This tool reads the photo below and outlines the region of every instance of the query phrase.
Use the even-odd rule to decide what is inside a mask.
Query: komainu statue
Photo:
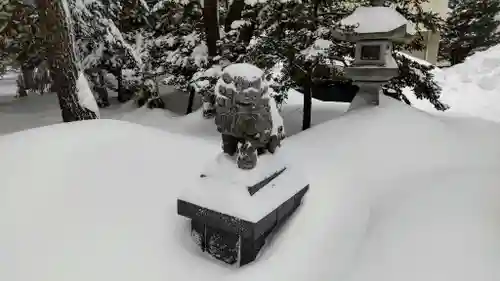
[[[283,121],[278,111],[275,100],[270,95],[270,90],[263,71],[254,65],[243,63],[228,65],[224,70],[215,87],[215,122],[218,130],[222,135],[222,147],[224,152],[232,156],[237,155],[237,166],[242,169],[252,169],[256,166],[259,155],[267,151],[274,153],[285,136]]]

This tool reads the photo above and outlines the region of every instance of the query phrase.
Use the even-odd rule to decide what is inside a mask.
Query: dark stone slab
[[[238,261],[239,257],[240,236],[238,234],[223,230],[209,225],[205,225],[205,243],[206,247],[205,251],[209,253],[212,256],[218,259],[223,261],[228,264],[234,264]]]
[[[195,220],[200,221],[204,223],[232,233],[236,233],[244,237],[248,237],[252,235],[253,223],[248,221],[244,220],[212,210],[178,199],[178,214],[189,218]]]
[[[217,259],[229,264],[235,264],[242,266],[255,260],[259,252],[264,245],[267,237],[274,231],[280,228],[293,213],[301,203],[303,197],[310,187],[307,185],[293,196],[263,218],[255,223],[244,220],[212,210],[178,199],[178,214],[187,217],[191,219],[191,224],[192,236],[200,248]]]

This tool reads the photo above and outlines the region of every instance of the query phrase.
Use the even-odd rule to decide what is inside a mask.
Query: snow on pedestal
[[[259,159],[258,165],[252,170],[244,170],[236,167],[234,158],[222,153],[217,156],[214,162],[208,164],[195,185],[187,187],[178,199],[178,213],[191,219],[193,237],[202,250],[227,263],[241,266],[253,261],[264,244],[266,238],[272,231],[281,226],[292,213],[296,210],[309,187],[300,170],[286,162],[278,153],[271,155],[262,155]]]

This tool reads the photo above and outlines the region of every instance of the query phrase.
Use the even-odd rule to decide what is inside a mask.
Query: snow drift
[[[441,101],[450,106],[449,114],[463,116],[472,116],[499,122],[500,116],[500,44],[484,51],[477,53],[466,59],[464,63],[447,68],[441,69],[436,69],[434,72],[436,80],[442,88],[442,94]],[[427,101],[415,101],[415,106],[430,112],[435,111]],[[414,95],[410,93],[408,96],[413,101]]]
[[[195,179],[202,167],[221,150],[217,143],[185,135],[169,133],[121,121],[98,120],[50,126],[0,137],[0,178],[0,280],[18,281],[63,280],[127,281],[194,280],[293,280],[395,281],[406,280],[497,280],[500,276],[500,225],[499,176],[500,160],[500,126],[483,121],[439,118],[382,96],[380,107],[353,112],[286,139],[280,152],[302,167],[312,186],[298,211],[263,251],[257,262],[240,269],[231,268],[200,253],[189,237],[189,222],[176,214],[176,197]]]

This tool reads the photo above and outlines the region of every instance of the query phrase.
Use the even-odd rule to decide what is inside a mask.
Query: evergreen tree
[[[129,0],[123,2],[122,8],[119,14],[117,25],[122,33],[127,34],[136,32],[138,30],[144,29],[149,27],[152,23],[150,19],[150,11],[149,6],[147,2],[143,0]]]
[[[26,95],[26,90],[33,90],[40,86],[35,84],[35,73],[40,72],[37,68],[44,60],[40,54],[39,50],[43,48],[43,37],[40,32],[40,28],[38,20],[38,14],[34,5],[29,5],[21,0],[5,0],[0,2],[0,75],[8,68],[22,70],[18,80],[19,87],[18,94],[22,96]],[[46,83],[50,81],[39,81],[42,83]]]
[[[280,81],[274,86],[279,93],[284,94],[291,87],[304,93],[304,110],[303,129],[307,129],[310,125],[311,100],[314,90],[326,84],[350,83],[343,75],[342,69],[349,65],[355,46],[349,42],[343,42],[336,40],[332,32],[335,29],[344,29],[348,32],[348,27],[334,26],[332,22],[338,22],[351,13],[360,5],[367,5],[366,1],[343,1],[337,2],[333,5],[326,5],[322,2],[306,2],[292,1],[284,2],[271,0],[267,2],[265,6],[259,14],[262,30],[258,31],[262,35],[251,48],[251,61],[260,66],[268,69],[278,61],[284,66],[281,70]],[[428,99],[438,110],[443,110],[447,107],[439,101],[440,88],[434,81],[431,73],[432,67],[424,66],[412,61],[401,55],[394,54],[400,68],[400,75],[389,82],[383,89],[386,94],[409,103],[402,90],[405,86],[413,89],[417,97]],[[440,24],[437,14],[422,11],[421,5],[423,1],[419,0],[406,0],[397,2],[397,10],[417,25],[421,24],[432,30],[437,30]],[[410,44],[396,46],[395,50],[418,50],[424,48],[421,36]],[[386,0],[386,5],[395,4]]]
[[[451,11],[448,16],[442,36],[440,47],[440,59],[447,60],[453,65],[463,62],[465,58],[478,51],[483,50],[500,43],[500,33],[499,31],[500,21],[497,16],[500,14],[500,1],[496,0],[453,0],[450,4]]]
[[[122,25],[132,34],[136,23],[132,18],[136,15],[143,15],[148,7],[138,6],[143,1],[136,2],[109,0],[85,1],[84,0],[70,1],[72,16],[75,22],[75,33],[78,55],[88,76],[92,82],[94,90],[99,93],[100,106],[106,106],[107,86],[103,78],[107,72],[111,74],[117,79],[117,86],[114,90],[118,91],[118,101],[125,102],[131,98],[141,85],[140,72],[142,68],[142,61],[129,40],[130,36],[120,30],[119,26]],[[142,13],[129,12],[135,8]]]
[[[179,90],[191,93],[190,101],[196,92],[205,97],[208,90],[203,73],[215,64],[214,60],[219,58],[210,57],[206,40],[206,36],[202,6],[196,1],[192,1],[185,3],[173,0],[164,0],[153,7],[152,12],[158,20],[154,30],[155,41],[149,47],[149,51],[152,58],[153,67],[159,70],[156,72],[165,72],[167,76],[164,82],[175,87]],[[187,112],[191,112],[189,106]]]
[[[337,79],[341,74],[335,65],[343,60],[343,55],[349,54],[352,50],[352,44],[335,40],[332,31],[340,26],[335,27],[331,24],[339,21],[342,11],[339,7],[331,8],[333,6],[323,5],[318,1],[314,2],[307,2],[291,1],[287,2],[275,1],[269,1],[259,15],[260,26],[262,35],[250,49],[250,60],[264,69],[271,69],[278,61],[283,65],[278,81],[273,85],[279,97],[283,97],[290,88],[294,88],[304,93],[304,115],[302,127],[305,131],[311,124],[311,112],[313,89],[315,83],[324,78],[329,79]],[[279,98],[278,101],[285,99]]]
[[[345,28],[334,24],[351,13],[360,5],[369,5],[369,1],[360,0],[324,1],[281,1],[275,0],[250,2],[238,0],[232,1],[227,10],[222,8],[219,14],[220,24],[217,56],[209,56],[202,10],[197,1],[186,4],[171,0],[164,0],[153,8],[155,14],[162,15],[154,31],[159,35],[152,49],[167,50],[166,55],[159,55],[156,61],[169,75],[168,82],[182,90],[198,91],[205,97],[205,113],[210,109],[210,95],[221,69],[227,64],[237,62],[250,62],[262,68],[270,75],[275,98],[278,103],[285,101],[287,89],[293,88],[305,93],[303,129],[310,127],[311,98],[316,88],[341,83],[349,84],[353,82],[343,76],[343,68],[349,65],[354,49],[352,43],[335,40],[332,30]],[[432,67],[423,66],[395,53],[400,69],[400,76],[392,80],[384,89],[387,94],[404,101],[409,102],[403,95],[402,88],[410,86],[418,97],[428,99],[438,109],[443,110],[447,108],[439,101],[440,87],[434,82],[430,71]],[[426,0],[397,0],[396,9],[411,21],[418,25],[423,25],[428,29],[437,31],[440,27],[440,20],[437,14],[423,11],[421,5]],[[395,50],[418,50],[423,48],[423,38],[420,36],[410,44],[397,46]],[[385,5],[392,5],[395,1],[386,1]],[[150,54],[162,54],[156,50]],[[160,5],[164,11],[160,13]]]
[[[50,0],[36,0],[39,11],[42,33],[46,36],[44,54],[47,58],[53,81],[53,89],[57,94],[62,114],[63,121],[67,122],[90,119],[95,119],[99,117],[99,113],[94,99],[90,92],[87,81],[80,68],[76,56],[73,29],[68,4],[65,0],[54,1]]]
[[[155,31],[156,38],[155,43],[151,47],[151,51],[155,57],[155,66],[165,71],[168,75],[166,82],[183,91],[188,91],[194,74],[207,68],[208,66],[208,48],[206,44],[201,7],[198,2],[193,1],[186,4],[181,3],[172,0],[163,2],[162,12],[158,11],[156,12],[163,14],[162,20],[157,24]]]

